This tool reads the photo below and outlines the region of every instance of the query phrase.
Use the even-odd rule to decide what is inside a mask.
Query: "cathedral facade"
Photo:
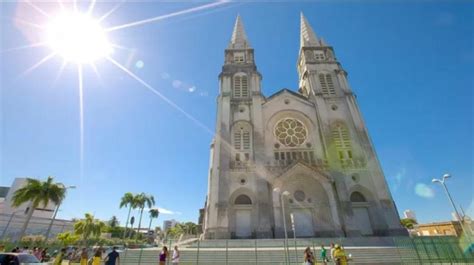
[[[258,72],[254,57],[254,52],[245,33],[241,18],[237,17],[230,43],[225,52],[224,66],[219,76],[219,92],[217,103],[216,135],[211,145],[208,192],[204,212],[203,230],[205,238],[212,239],[237,238],[283,238],[286,229],[289,236],[303,237],[360,236],[380,236],[403,235],[407,232],[401,227],[397,211],[353,93],[348,83],[347,74],[337,60],[333,48],[322,39],[318,38],[303,15],[301,15],[300,48],[297,69],[299,76],[298,91],[283,89],[268,97],[261,94],[261,83],[262,75]]]

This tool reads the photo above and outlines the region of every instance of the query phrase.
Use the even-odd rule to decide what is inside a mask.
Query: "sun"
[[[107,57],[113,52],[113,48],[107,37],[106,31],[102,27],[99,22],[87,14],[76,12],[64,12],[51,19],[45,28],[45,41],[52,51],[64,58],[65,61],[80,64],[91,63],[101,58]]]

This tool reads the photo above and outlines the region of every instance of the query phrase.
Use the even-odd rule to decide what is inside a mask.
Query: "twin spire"
[[[242,49],[251,48],[250,44],[247,38],[244,28],[240,15],[238,15],[235,23],[233,32],[231,40],[229,44],[229,49]]]
[[[310,47],[327,46],[323,39],[318,40],[318,39],[306,18],[304,16],[301,12],[300,19],[300,48],[305,47]],[[235,23],[231,40],[228,47],[230,49],[242,49],[251,48],[250,43],[247,38],[242,21],[240,15],[238,15]]]

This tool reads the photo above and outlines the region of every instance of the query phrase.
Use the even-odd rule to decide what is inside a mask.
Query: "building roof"
[[[266,98],[267,102],[268,101],[277,96],[281,94],[286,92],[291,94],[292,95],[304,100],[307,101],[307,98],[304,96],[298,93],[286,88],[284,88],[278,91]]]

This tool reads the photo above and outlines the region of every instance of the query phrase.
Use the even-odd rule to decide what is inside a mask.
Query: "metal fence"
[[[274,239],[268,240],[264,239],[250,240],[219,240],[197,241],[186,246],[180,247],[180,264],[184,265],[193,264],[221,264],[232,265],[243,264],[247,265],[258,264],[302,264],[304,248],[311,247],[319,265],[321,263],[320,257],[321,245],[325,245],[329,256],[328,243],[333,242],[343,245],[346,253],[350,258],[350,264],[460,264],[474,264],[474,257],[472,253],[473,245],[455,237],[401,237],[396,238],[324,238],[285,240]],[[160,251],[158,248],[141,248],[139,249],[128,249],[122,253],[122,264],[141,264],[146,265],[157,264]],[[177,242],[169,240],[164,243],[170,250]],[[169,259],[167,264],[171,264]]]
[[[23,226],[26,220],[26,216],[19,214],[15,215],[13,214],[3,214],[3,212],[0,216],[0,240],[6,241],[7,240],[18,240]],[[52,219],[48,218],[32,217],[28,224],[27,231],[26,229],[25,235],[32,235],[37,236],[41,235],[45,236],[48,228],[51,224]],[[52,224],[49,238],[55,238],[57,234],[66,231],[72,231],[74,223],[72,221],[66,220],[56,219]]]

